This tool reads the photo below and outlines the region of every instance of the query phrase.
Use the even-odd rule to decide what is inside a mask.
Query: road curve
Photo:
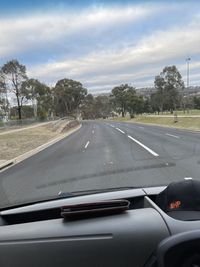
[[[0,174],[0,207],[21,204],[25,202],[30,202],[42,199],[56,197],[60,191],[66,192],[126,186],[131,186],[135,187],[140,186],[162,185],[182,179],[199,179],[200,167],[200,133],[161,127],[121,122],[101,121],[84,121],[81,129],[69,136],[48,148],[1,173]]]

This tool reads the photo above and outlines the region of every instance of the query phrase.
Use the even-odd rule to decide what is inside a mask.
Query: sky
[[[178,1],[98,1],[79,1],[75,0],[63,1],[34,0],[30,1],[15,0],[5,1],[0,0],[0,66],[12,59],[16,59],[27,67],[27,73],[30,78],[36,78],[53,87],[57,81],[64,78],[68,78],[80,81],[90,92],[95,93],[109,92],[113,87],[123,83],[127,83],[137,88],[153,86],[155,76],[159,74],[165,66],[176,65],[186,83],[186,58],[190,57],[190,85],[200,85],[200,1]]]

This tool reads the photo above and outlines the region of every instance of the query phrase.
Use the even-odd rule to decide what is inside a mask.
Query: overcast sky
[[[38,1],[11,1],[1,1],[0,16],[0,65],[12,59],[18,59],[21,63],[26,65],[29,77],[37,78],[50,85],[54,85],[57,80],[64,78],[71,78],[79,81],[92,92],[101,92],[109,90],[116,85],[123,83],[128,83],[136,87],[153,86],[154,77],[167,65],[176,65],[186,81],[186,58],[191,57],[190,85],[200,85],[200,1],[93,1]]]

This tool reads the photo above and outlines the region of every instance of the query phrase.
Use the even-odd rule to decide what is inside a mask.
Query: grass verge
[[[185,129],[194,130],[200,130],[200,118],[196,117],[192,118],[193,117],[184,117],[178,118],[178,122],[176,123],[174,123],[174,118],[172,117],[154,117],[142,116],[138,116],[137,118],[131,119],[127,117],[123,118],[116,118],[113,120],[117,121],[121,121],[141,123],[151,124],[165,126],[169,127]]]
[[[42,145],[55,138],[61,135],[70,128],[67,127],[68,123],[67,121],[59,121],[61,122],[55,125],[52,121],[52,124],[41,126],[31,129],[24,129],[23,131],[10,133],[4,135],[0,135],[0,160],[9,160],[14,158]],[[74,127],[73,124],[71,128]]]

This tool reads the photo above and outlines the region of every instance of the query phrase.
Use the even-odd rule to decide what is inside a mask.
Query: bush
[[[46,120],[47,118],[47,112],[44,110],[38,110],[37,115],[40,120]]]

